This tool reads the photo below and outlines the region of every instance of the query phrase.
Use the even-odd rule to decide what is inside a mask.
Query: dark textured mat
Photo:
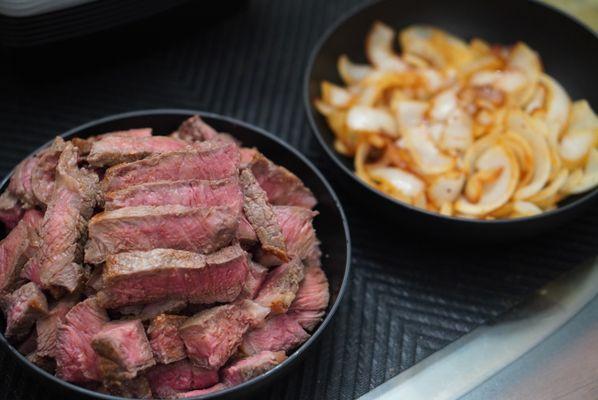
[[[356,0],[292,1],[255,0],[222,20],[202,18],[202,9],[186,11],[187,18],[174,24],[158,19],[151,26],[129,31],[119,31],[100,40],[96,38],[25,52],[2,52],[0,83],[0,172],[5,175],[23,156],[61,131],[98,117],[129,110],[164,107],[202,109],[246,120],[275,133],[305,153],[330,177],[348,212],[354,246],[351,289],[332,326],[304,363],[258,398],[283,399],[353,399],[369,390],[471,330],[509,309],[532,291],[570,269],[585,258],[595,255],[598,242],[598,210],[589,212],[580,219],[552,233],[534,240],[485,248],[471,245],[448,246],[438,239],[413,238],[408,226],[389,225],[382,216],[364,211],[369,206],[352,202],[352,188],[338,183],[332,165],[311,135],[302,107],[301,83],[308,53],[323,30]],[[46,387],[32,383],[27,374],[6,352],[0,352],[0,399],[52,399]]]

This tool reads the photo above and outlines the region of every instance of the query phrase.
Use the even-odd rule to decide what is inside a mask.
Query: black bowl
[[[313,100],[320,95],[319,85],[322,79],[342,84],[336,65],[339,56],[346,53],[353,61],[366,62],[364,48],[365,38],[374,21],[381,20],[398,31],[412,24],[426,24],[442,28],[462,38],[480,37],[490,42],[507,44],[522,40],[538,51],[544,62],[547,73],[555,77],[565,88],[573,99],[585,98],[596,108],[598,104],[598,91],[596,75],[598,68],[598,41],[595,33],[574,19],[556,9],[533,1],[513,0],[487,0],[483,1],[455,0],[451,1],[439,0],[405,1],[379,0],[359,7],[342,16],[322,37],[312,52],[304,78],[304,105],[312,128],[318,140],[328,154],[358,189],[356,193],[364,204],[400,221],[402,227],[406,226],[427,234],[436,234],[448,239],[470,239],[484,241],[528,236],[553,227],[578,215],[598,198],[598,188],[586,194],[570,197],[563,201],[557,209],[531,217],[508,220],[485,221],[443,216],[405,204],[363,183],[354,173],[351,159],[338,154],[333,147],[334,136],[325,119],[313,106]]]
[[[240,385],[201,397],[201,399],[229,399],[242,397],[270,383],[292,368],[316,342],[328,327],[347,289],[350,269],[350,241],[348,225],[341,205],[335,193],[325,178],[309,160],[296,150],[276,137],[257,127],[229,118],[199,111],[163,109],[133,112],[111,116],[82,125],[63,134],[63,138],[86,137],[105,132],[141,127],[153,127],[155,134],[167,134],[173,132],[183,120],[198,113],[205,121],[219,131],[229,133],[242,142],[244,146],[256,147],[275,163],[282,165],[298,175],[313,192],[318,201],[316,209],[320,213],[314,221],[323,252],[323,266],[330,283],[331,299],[325,318],[309,339],[289,356],[287,360],[268,372]],[[75,385],[62,380],[31,363],[12,346],[3,335],[0,335],[0,342],[22,363],[47,382],[51,383],[67,397],[76,396],[83,398],[108,399],[114,400],[123,398],[98,393]],[[6,190],[11,173],[1,182],[0,191]],[[0,317],[0,330],[4,332],[5,320]]]

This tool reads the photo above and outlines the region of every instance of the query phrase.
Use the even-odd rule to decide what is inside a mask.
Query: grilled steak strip
[[[44,295],[34,282],[29,282],[16,290],[8,296],[6,310],[6,327],[5,336],[8,338],[21,339],[27,336],[37,319],[45,315],[48,311],[48,307],[46,299]]]
[[[262,154],[256,151],[250,164],[250,168],[260,185],[267,194],[269,202],[275,205],[281,205],[296,206],[308,208],[312,208],[318,203],[310,189],[306,187],[298,177],[287,169],[281,166],[275,164]]]
[[[286,312],[295,298],[300,283],[304,277],[304,268],[302,263],[297,256],[290,261],[276,268],[269,273],[258,294],[255,301],[265,307],[271,308],[273,314],[281,314]]]
[[[97,141],[93,142],[90,152],[87,158],[88,163],[93,166],[100,167],[112,166],[117,164],[135,161],[156,154],[175,151],[183,149],[187,146],[186,142],[174,138],[163,136],[135,137],[126,137],[110,136]]]
[[[100,357],[100,372],[104,380],[114,380],[133,379],[140,372],[156,364],[153,356],[152,351],[143,326],[140,320],[132,320],[128,321],[123,321],[111,322],[104,325],[101,330],[92,337],[91,346]]]
[[[253,378],[263,374],[281,363],[287,358],[284,352],[278,352],[264,351],[252,356],[239,360],[223,369],[221,373],[224,385],[229,387],[238,385]]]
[[[23,204],[27,207],[31,207],[37,204],[37,200],[33,192],[32,181],[32,172],[37,163],[38,160],[35,156],[27,158],[17,165],[11,178],[8,188],[10,192],[20,199]]]
[[[153,206],[175,204],[190,207],[224,205],[236,205],[241,206],[242,198],[237,176],[233,176],[218,180],[186,180],[153,182],[137,185],[114,192],[106,193],[104,210],[112,210],[125,207],[146,205]]]
[[[249,269],[246,281],[244,285],[241,293],[238,299],[254,299],[258,293],[262,285],[266,278],[268,271],[268,269],[250,260],[249,265]]]
[[[135,185],[148,182],[199,179],[209,180],[226,178],[236,173],[239,162],[239,150],[235,143],[222,141],[209,141],[197,144],[184,150],[156,155],[137,161],[112,167],[107,170],[101,186],[105,193],[118,190]]]
[[[7,229],[13,229],[17,224],[22,217],[24,212],[24,210],[21,206],[17,197],[9,191],[7,189],[0,197],[0,221],[4,224]]]
[[[66,146],[65,141],[60,137],[56,137],[50,147],[45,149],[41,150],[37,156],[37,161],[33,167],[31,173],[31,179],[32,191],[38,203],[45,205],[49,203],[54,190],[56,171],[60,156]]]
[[[313,266],[305,268],[305,276],[299,287],[294,300],[289,309],[289,315],[295,319],[302,327],[308,331],[312,331],[321,320],[325,313],[330,298],[328,281],[324,272],[319,266]]]
[[[186,358],[185,348],[178,331],[179,327],[187,320],[187,316],[161,314],[153,319],[150,323],[148,330],[148,335],[150,340],[150,344],[155,358],[158,363],[167,364]]]
[[[310,336],[295,319],[286,314],[281,314],[268,319],[265,324],[256,328],[248,333],[244,338],[240,348],[243,353],[249,355],[256,354],[263,351],[288,351],[294,349],[307,340]]]
[[[71,143],[67,143],[60,157],[56,170],[56,183],[40,228],[40,245],[38,251],[28,262],[23,270],[23,276],[32,281],[37,283],[43,288],[63,288],[70,292],[74,291],[79,285],[83,277],[82,269],[77,263],[81,258],[81,242],[84,238],[87,220],[93,211],[96,201],[98,177],[94,173],[77,168],[77,150]]]
[[[79,154],[84,156],[88,155],[92,148],[93,143],[110,137],[120,137],[137,138],[148,137],[152,136],[152,128],[137,128],[139,129],[134,129],[119,131],[110,132],[86,138],[76,138],[70,139],[74,146],[78,148]]]
[[[189,118],[180,125],[177,131],[172,134],[173,137],[183,140],[189,143],[199,142],[213,139],[218,136],[218,132],[205,122],[197,115]]]
[[[149,370],[146,375],[154,395],[159,398],[170,398],[174,397],[179,393],[197,389],[201,389],[209,387],[217,383],[219,378],[217,370],[206,370],[193,365],[190,361],[186,359],[169,364],[159,364]]]
[[[38,319],[36,324],[37,342],[37,356],[46,358],[56,358],[56,347],[58,327],[60,323],[64,322],[67,313],[74,307],[77,302],[76,297],[65,297],[55,304],[44,318]]]
[[[237,303],[218,306],[203,311],[188,319],[181,327],[179,331],[189,357],[195,365],[208,369],[217,369],[224,365],[229,358],[233,355],[242,341],[243,335],[251,328],[259,324],[268,314],[269,310],[250,300],[243,300]]]
[[[103,305],[109,309],[133,304],[139,304],[165,300],[184,300],[194,303],[203,303],[226,302],[234,300],[239,294],[245,282],[248,268],[246,254],[237,244],[206,256],[191,252],[167,249],[157,249],[149,251],[135,251],[108,256],[103,274],[104,288],[98,295]]]
[[[157,247],[209,253],[217,250],[229,244],[234,237],[238,227],[238,211],[226,206],[204,207],[193,208],[177,205],[166,206],[147,206],[129,207],[97,214],[90,221],[88,230],[89,238],[85,251],[85,259],[87,263],[97,264],[103,262],[108,255],[135,250],[150,250]]]
[[[13,288],[19,275],[21,268],[28,258],[37,238],[37,229],[38,229],[43,217],[39,211],[32,209],[26,211],[23,217],[16,226],[0,243],[0,293],[9,290]]]
[[[314,229],[312,225],[312,219],[318,213],[304,207],[284,206],[274,206],[273,209],[276,216],[276,221],[280,225],[289,257],[298,257],[302,260],[307,258],[318,244]],[[256,259],[263,265],[268,266],[277,265],[280,263],[277,258],[265,252],[261,252]]]
[[[102,327],[109,319],[104,309],[100,307],[94,297],[90,297],[74,306],[66,315],[63,323],[59,324],[57,336],[55,357],[57,364],[56,376],[67,381],[80,383],[100,380],[101,376],[99,368],[99,358],[91,345],[92,337],[100,331]]]
[[[264,252],[268,253],[284,262],[288,260],[284,239],[280,227],[277,222],[276,217],[272,208],[268,202],[266,194],[257,182],[250,170],[244,169],[240,175],[240,181],[244,197],[244,203],[243,208],[245,216],[254,229]]]

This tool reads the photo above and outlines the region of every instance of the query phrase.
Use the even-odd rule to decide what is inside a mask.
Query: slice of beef
[[[238,211],[226,206],[200,207],[188,207],[177,205],[147,206],[129,207],[97,214],[90,220],[88,231],[89,237],[85,251],[85,259],[87,263],[97,264],[103,262],[108,255],[135,250],[149,250],[159,247],[164,248],[211,253],[229,244],[234,237],[238,226]]]
[[[240,150],[240,168],[242,169],[249,168],[254,158],[259,152],[254,148],[249,148],[241,147]]]
[[[237,303],[218,306],[201,312],[192,317],[182,325],[179,331],[189,357],[198,366],[209,369],[217,369],[224,365],[229,358],[233,355],[242,341],[244,333],[261,322],[268,314],[270,310],[250,300],[243,300]]]
[[[56,171],[61,154],[67,145],[61,137],[56,137],[50,147],[42,150],[36,155],[37,161],[31,170],[31,181],[32,191],[38,203],[45,205],[49,203],[54,190]]]
[[[137,138],[148,137],[152,136],[152,128],[137,128],[139,129],[134,129],[119,131],[110,132],[86,138],[73,138],[71,141],[75,147],[77,147],[80,155],[88,155],[92,148],[93,143],[101,140],[105,138],[114,137],[120,137]]]
[[[186,358],[186,354],[183,342],[179,335],[178,328],[187,320],[186,316],[162,314],[151,320],[148,330],[148,335],[150,340],[150,344],[155,358],[158,363],[167,364]]]
[[[221,374],[224,385],[229,387],[238,385],[254,378],[267,372],[284,361],[287,358],[284,352],[278,352],[264,351],[237,361],[234,363],[222,369]]]
[[[286,313],[294,299],[300,284],[304,277],[304,268],[300,259],[296,257],[290,261],[274,269],[269,273],[258,294],[255,301],[265,307],[269,307],[273,314],[279,314]]]
[[[116,254],[108,257],[103,275],[104,288],[99,294],[102,304],[109,308],[121,307],[125,305],[140,304],[164,300],[184,300],[194,303],[210,304],[216,302],[228,302],[234,300],[239,294],[246,279],[248,269],[246,253],[237,244],[206,256],[191,252],[166,249],[157,249],[144,252],[140,251]]]
[[[151,387],[154,396],[160,398],[170,398],[175,397],[179,393],[197,389],[202,389],[207,388],[217,383],[219,379],[217,370],[209,370],[197,367],[186,359],[169,364],[159,364],[149,370],[146,375]]]
[[[189,118],[183,122],[172,136],[190,143],[200,142],[213,139],[218,136],[218,132],[205,122],[197,115]]]
[[[304,207],[282,206],[275,206],[273,208],[276,215],[276,219],[282,230],[288,255],[292,257],[298,256],[302,260],[308,257],[314,248],[318,243],[312,223],[313,218],[318,213]],[[263,265],[267,266],[278,265],[280,260],[267,253],[262,252],[258,256],[258,261]]]
[[[184,300],[174,300],[170,299],[162,301],[146,304],[139,315],[139,318],[143,320],[148,320],[153,318],[163,313],[173,313],[178,312],[182,310],[187,306],[187,302]]]
[[[242,352],[248,355],[252,355],[265,351],[288,351],[294,349],[307,340],[310,336],[295,319],[285,314],[281,314],[268,319],[265,324],[249,332],[244,338],[240,348]]]
[[[222,390],[226,388],[223,384],[219,383],[217,384],[205,389],[195,390],[187,392],[179,393],[176,396],[177,399],[194,398]]]
[[[220,141],[216,142],[208,141],[195,145],[184,150],[156,155],[137,161],[112,167],[108,169],[102,182],[102,188],[105,193],[115,191],[138,184],[150,182],[197,179],[210,180],[227,178],[237,172],[239,161],[239,150],[235,143]]]
[[[57,366],[56,376],[67,381],[80,383],[101,380],[98,355],[91,346],[92,337],[101,330],[102,326],[109,320],[105,310],[98,305],[95,297],[90,297],[74,306],[66,315],[63,323],[59,324],[58,329],[55,355]]]
[[[63,288],[70,292],[75,291],[83,280],[83,270],[78,263],[81,259],[82,252],[81,243],[85,238],[85,231],[87,219],[91,216],[96,202],[98,178],[96,174],[77,167],[77,150],[71,143],[67,143],[60,157],[56,170],[56,183],[40,228],[40,237],[41,241],[37,252],[28,262],[23,270],[22,276],[38,284],[45,289]]]
[[[267,194],[270,202],[275,205],[281,205],[296,206],[308,208],[312,208],[318,203],[310,189],[306,187],[298,177],[284,167],[275,164],[260,153],[256,152],[250,164],[252,171],[260,185]]]
[[[18,198],[9,191],[7,189],[0,197],[0,221],[4,224],[7,229],[13,229],[17,224],[22,217],[24,212],[24,210],[20,204]]]
[[[12,339],[19,340],[27,336],[37,319],[46,315],[48,311],[48,306],[45,296],[35,283],[29,282],[11,293],[6,301],[6,327],[5,336]]]
[[[102,277],[103,269],[103,265],[97,265],[93,267],[93,268],[86,282],[85,289],[85,294],[90,296],[95,294],[103,288],[103,282]]]
[[[32,183],[32,172],[38,161],[36,157],[28,157],[20,163],[16,167],[9,183],[8,190],[18,198],[20,199],[22,203],[29,207],[36,205],[37,200],[33,192]]]
[[[250,261],[249,264],[249,271],[247,275],[247,278],[243,287],[241,294],[239,295],[239,299],[254,299],[258,293],[263,283],[266,278],[268,272],[268,268],[264,267],[257,263]]]
[[[37,334],[35,330],[32,330],[30,334],[17,346],[17,350],[22,354],[27,355],[34,353],[37,349]]]
[[[41,213],[35,209],[31,209],[26,211],[23,217],[16,226],[0,243],[0,293],[14,288],[22,267],[28,258],[37,239],[37,230],[41,222],[43,217]]]
[[[115,380],[132,379],[136,377],[138,373],[147,369],[155,364],[151,347],[142,324],[140,320],[130,320],[128,321],[118,321],[105,324],[100,331],[93,336],[91,342],[92,347],[98,355],[116,364],[116,368],[101,368],[105,365],[100,361],[100,366],[102,377],[106,380]]]
[[[149,382],[146,377],[140,376],[130,380],[111,380],[104,382],[101,387],[97,389],[98,392],[121,397],[139,399],[152,399],[152,394]]]
[[[238,230],[236,236],[239,241],[245,246],[251,246],[256,243],[258,239],[255,231],[249,222],[246,218],[244,214],[241,214],[239,221],[239,225]]]
[[[305,266],[308,267],[320,267],[322,266],[321,261],[322,253],[320,247],[320,242],[316,238],[316,242],[312,247],[308,254],[304,259],[303,261]]]
[[[324,272],[319,266],[313,266],[305,268],[305,276],[299,287],[295,299],[289,309],[289,315],[295,319],[302,327],[308,331],[312,331],[322,319],[329,302],[330,295],[328,281]]]
[[[112,166],[117,164],[130,162],[142,159],[152,155],[175,151],[183,149],[189,145],[185,142],[174,138],[163,136],[135,137],[126,137],[110,136],[98,141],[93,142],[87,161],[91,166],[101,167]]]
[[[243,192],[244,200],[243,208],[245,216],[255,231],[264,252],[274,258],[278,259],[282,262],[288,261],[284,238],[279,224],[272,208],[268,202],[267,195],[257,182],[251,171],[247,169],[243,169],[240,174],[240,181]]]
[[[37,342],[37,355],[41,357],[56,358],[56,353],[57,334],[59,324],[65,321],[66,315],[77,303],[77,299],[74,297],[65,297],[53,306],[45,317],[38,319],[36,324]]]
[[[106,194],[104,209],[109,210],[133,206],[154,206],[176,204],[190,207],[228,205],[242,205],[242,196],[237,177],[233,176],[219,180],[196,180],[162,181],[142,184]]]

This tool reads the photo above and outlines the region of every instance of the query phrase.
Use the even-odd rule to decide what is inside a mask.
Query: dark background
[[[302,105],[302,79],[309,52],[325,29],[345,11],[361,1],[349,0],[256,0],[237,3],[221,0],[219,10],[208,9],[205,1],[126,28],[45,47],[0,50],[0,174],[7,174],[20,159],[55,135],[87,121],[110,114],[150,108],[184,108],[211,111],[248,121],[276,134],[307,155],[328,176],[340,196],[349,218],[354,248],[350,291],[333,324],[303,364],[258,397],[272,399],[351,399],[361,395],[464,334],[507,311],[539,287],[594,255],[598,239],[598,211],[592,210],[578,220],[539,238],[507,244],[474,245],[415,235],[411,227],[389,222],[369,205],[354,202],[354,188],[343,181],[310,132]],[[53,399],[46,385],[39,385],[7,352],[0,350],[0,399]]]

